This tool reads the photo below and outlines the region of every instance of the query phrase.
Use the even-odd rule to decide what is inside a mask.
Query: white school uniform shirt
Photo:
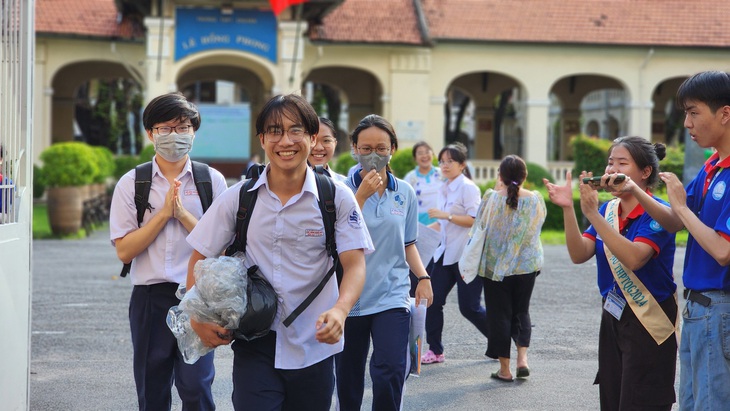
[[[288,328],[281,323],[313,290],[333,264],[333,259],[326,254],[324,225],[319,206],[314,172],[308,168],[302,190],[283,205],[275,194],[269,191],[267,177],[270,164],[251,190],[258,190],[258,197],[249,221],[246,250],[246,266],[258,265],[263,275],[271,284],[279,296],[279,306],[271,329],[277,333],[274,366],[278,369],[303,369],[342,351],[344,344],[344,338],[335,344],[319,343],[315,337],[315,323],[320,315],[334,306],[338,297],[337,279],[333,275],[322,291]],[[244,182],[239,182],[227,190],[210,208],[187,238],[191,246],[206,257],[217,257],[234,241],[240,189]],[[335,205],[336,209],[335,238],[339,253],[355,249],[364,249],[366,254],[373,251],[373,245],[353,193],[341,183],[335,182]]]
[[[442,186],[439,201],[439,209],[453,215],[468,215],[475,218],[481,199],[481,193],[479,187],[471,180],[462,174],[452,181],[448,181]],[[433,258],[435,263],[443,255],[443,266],[458,263],[467,241],[470,228],[457,225],[445,219],[440,219],[441,242],[435,251]]]
[[[193,249],[186,241],[188,231],[177,219],[171,218],[150,245],[133,259],[130,271],[130,277],[132,285],[150,285],[164,282],[185,283],[187,274],[188,263]],[[110,236],[112,245],[115,245],[115,241],[138,229],[137,214],[134,200],[136,170],[132,169],[121,177],[115,188],[110,209]],[[199,220],[203,212],[197,189],[193,179],[191,162],[189,157],[182,171],[177,177],[181,184],[179,191],[183,207]],[[154,215],[162,209],[170,184],[162,174],[154,157],[152,163],[152,175],[149,201],[153,211],[146,211],[141,227],[146,225]],[[225,178],[221,173],[210,167],[210,173],[214,200],[227,189]]]

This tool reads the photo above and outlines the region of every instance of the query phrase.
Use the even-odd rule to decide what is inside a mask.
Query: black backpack
[[[151,188],[152,168],[152,162],[150,161],[136,166],[135,187],[135,194],[134,198],[137,212],[137,217],[138,225],[140,227],[147,209],[151,212],[153,208],[149,203],[149,196]],[[209,166],[206,164],[191,160],[193,177],[199,196],[204,214],[206,212],[213,200],[212,184]],[[131,266],[131,262],[124,265],[120,274],[121,277],[126,277],[130,270]]]
[[[335,272],[339,287],[342,280],[343,270],[339,260],[335,239],[335,224],[336,220],[335,197],[335,186],[328,173],[322,166],[316,166],[314,170],[319,198],[319,205],[323,220],[325,231],[325,240],[327,253],[333,260],[333,265],[320,282],[302,303],[284,320],[283,324],[287,327],[306,309],[322,290]],[[252,214],[257,198],[257,191],[250,191],[265,168],[265,165],[254,165],[248,169],[246,176],[247,179],[241,187],[239,194],[239,207],[236,218],[236,236],[233,243],[228,247],[225,253],[228,257],[239,251],[245,252],[249,218]]]

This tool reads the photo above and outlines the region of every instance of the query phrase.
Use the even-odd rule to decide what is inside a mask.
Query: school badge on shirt
[[[349,213],[348,216],[348,225],[352,228],[360,229],[362,225],[362,220],[358,207],[353,207]]]
[[[391,208],[391,214],[394,215],[399,215],[401,216],[405,214],[404,206],[405,202],[403,195],[398,193],[393,198],[394,205]]]

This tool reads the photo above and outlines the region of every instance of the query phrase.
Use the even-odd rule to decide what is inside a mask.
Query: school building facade
[[[344,137],[364,115],[376,112],[392,122],[404,147],[426,139],[436,150],[443,146],[450,131],[459,128],[478,172],[489,173],[489,166],[504,155],[515,153],[560,175],[570,166],[569,137],[582,132],[610,138],[630,134],[664,142],[674,95],[680,83],[696,71],[729,69],[730,3],[701,0],[691,5],[677,0],[596,2],[523,0],[512,2],[485,0],[310,0],[274,15],[269,1],[255,0],[222,1],[180,0],[37,0],[34,105],[34,158],[51,143],[75,139],[74,116],[75,94],[80,84],[93,78],[117,77],[131,79],[145,92],[145,100],[172,90],[193,91],[210,82],[223,81],[234,84],[233,102],[213,102],[220,106],[245,104],[249,116],[242,158],[260,151],[251,119],[267,99],[279,93],[322,91],[343,132],[339,146],[350,144]],[[603,105],[595,93],[609,96]]]

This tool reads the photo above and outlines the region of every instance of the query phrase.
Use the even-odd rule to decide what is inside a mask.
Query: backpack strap
[[[306,309],[321,292],[334,273],[337,272],[338,286],[340,285],[342,277],[342,267],[340,263],[335,240],[335,230],[336,212],[334,199],[335,195],[335,188],[334,183],[331,179],[323,173],[324,169],[322,166],[315,166],[315,173],[316,183],[319,197],[318,201],[325,229],[326,240],[326,247],[328,255],[333,258],[333,264],[321,281],[307,297],[283,322],[284,326],[287,327]]]
[[[246,179],[242,185],[239,192],[239,208],[236,217],[236,226],[234,242],[226,249],[225,256],[232,256],[235,252],[240,251],[245,253],[247,236],[247,232],[251,215],[256,202],[258,190],[248,191],[253,187],[257,180],[257,178]]]
[[[135,191],[134,200],[136,208],[138,227],[140,227],[147,209],[151,212],[153,208],[149,203],[149,195],[151,188],[152,166],[152,161],[135,166]],[[119,277],[126,277],[131,269],[131,261],[130,263],[124,264]]]
[[[151,212],[153,208],[149,203],[149,196],[151,188],[152,168],[152,162],[151,161],[139,165],[135,167],[135,194],[134,199],[137,212],[137,216],[138,226],[140,226],[143,221],[144,215],[147,210]]]
[[[266,167],[266,165],[261,163],[255,163],[250,166],[246,171],[245,176],[246,179],[258,179],[258,177],[262,174]]]
[[[205,213],[211,204],[213,199],[212,184],[209,166],[207,164],[195,161],[191,161],[193,178],[201,202],[203,213]]]

